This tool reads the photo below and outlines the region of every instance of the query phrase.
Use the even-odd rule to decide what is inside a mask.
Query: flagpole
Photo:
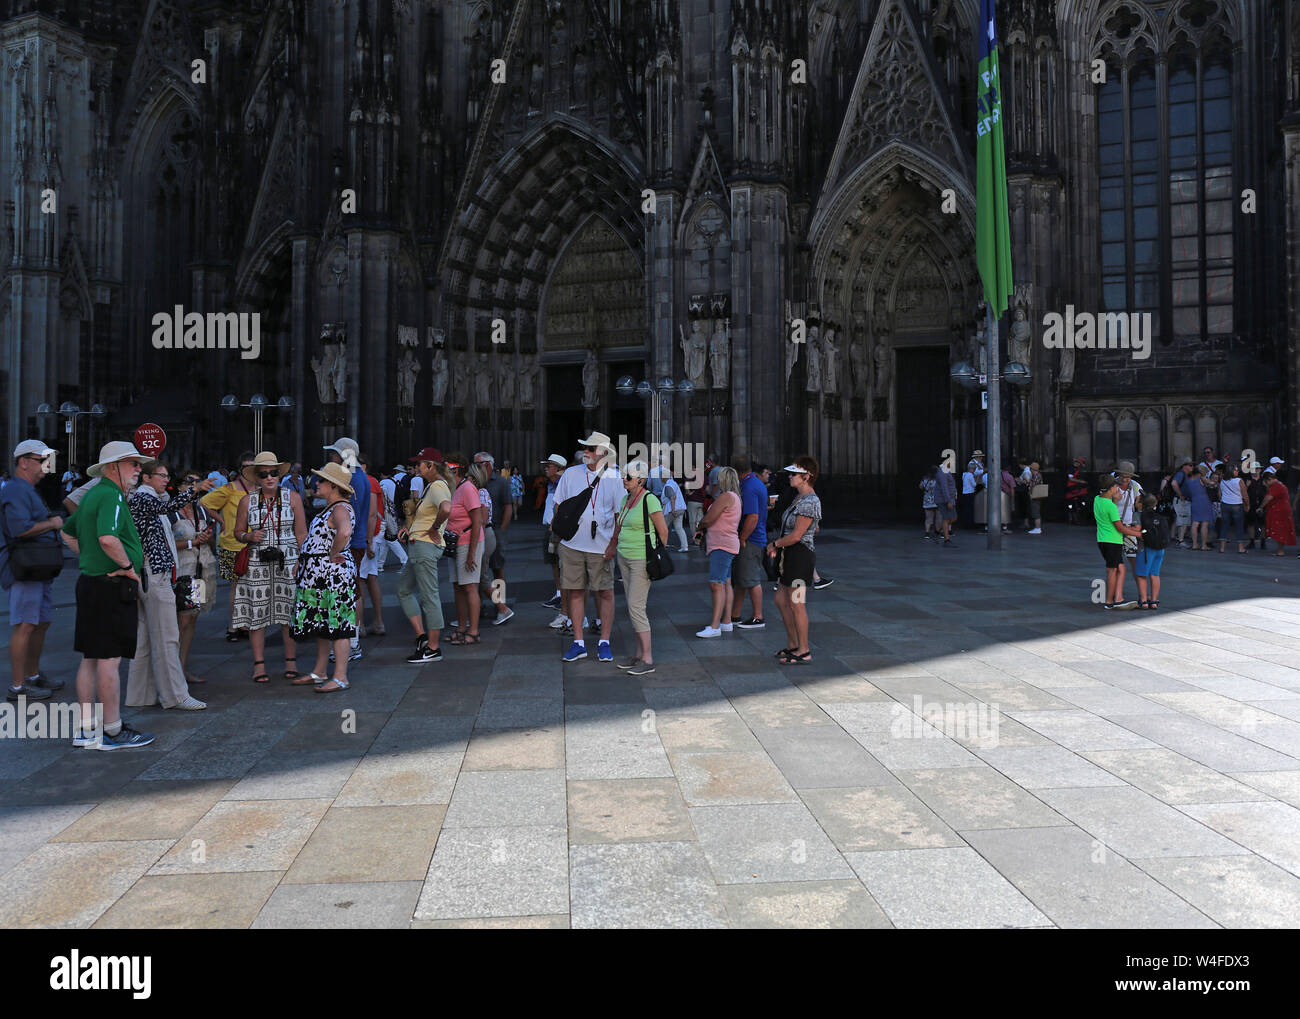
[[[1001,439],[1000,386],[1000,339],[998,331],[998,322],[991,305],[986,305],[987,337],[987,394],[988,398],[986,448],[986,468],[989,479],[986,485],[987,511],[987,546],[989,550],[1000,551],[1002,547],[1001,512],[1001,478],[1000,461]]]

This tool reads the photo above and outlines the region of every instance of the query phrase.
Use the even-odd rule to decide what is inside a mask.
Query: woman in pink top
[[[481,574],[481,551],[486,517],[476,486],[469,477],[469,463],[462,454],[456,453],[445,456],[445,464],[455,483],[445,534],[455,533],[458,538],[452,570],[458,623],[448,639],[451,645],[477,644],[481,641],[478,633],[481,603],[478,587]]]
[[[697,632],[696,637],[707,638],[716,637],[732,629],[732,623],[722,621],[725,617],[730,620],[731,576],[732,561],[739,552],[739,528],[742,505],[737,472],[731,466],[719,469],[718,478],[719,494],[701,521],[697,535],[702,531],[707,533],[707,545],[709,560],[709,579],[712,596],[713,617],[710,625]]]

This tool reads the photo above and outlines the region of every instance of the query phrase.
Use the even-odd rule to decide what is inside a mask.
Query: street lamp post
[[[232,414],[239,408],[247,408],[253,410],[254,420],[254,449],[259,452],[264,449],[264,431],[263,416],[267,409],[289,410],[293,408],[293,399],[283,395],[275,404],[271,404],[263,393],[255,393],[247,403],[240,403],[236,395],[228,394],[222,398],[220,405],[226,412]]]
[[[79,417],[89,415],[100,421],[106,416],[107,412],[102,404],[96,403],[88,410],[83,410],[76,404],[70,401],[65,401],[56,412],[50,403],[46,402],[40,404],[36,411],[38,415],[47,417],[56,413],[68,420],[70,426],[67,430],[69,438],[68,466],[70,467],[77,462],[77,421]]]
[[[652,440],[659,442],[661,453],[669,448],[669,433],[671,425],[671,399],[674,394],[689,396],[694,390],[694,385],[688,380],[677,381],[667,376],[661,377],[655,385],[648,380],[637,382],[630,375],[619,378],[616,383],[617,391],[626,395],[636,394],[644,399],[659,396],[651,404],[650,432]]]
[[[961,361],[951,367],[950,379],[960,387],[969,390],[985,390],[988,394],[987,461],[989,470],[996,475],[987,486],[988,498],[988,547],[993,550],[1001,549],[1001,438],[1000,381],[1020,389],[1032,383],[1030,368],[1018,362],[1011,362],[1000,372],[996,346],[996,325],[990,317],[989,334],[994,338],[989,347],[990,360],[992,371],[986,375],[978,374],[969,362]]]

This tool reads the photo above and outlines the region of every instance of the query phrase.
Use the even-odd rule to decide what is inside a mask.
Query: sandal
[[[332,688],[324,685],[317,685],[314,692],[321,693],[329,693],[349,689],[350,683],[345,679],[341,680],[336,677],[327,681],[335,684]]]
[[[808,664],[812,659],[811,652],[807,652],[801,655],[796,654],[791,651],[787,651],[778,659],[781,664]]]
[[[318,687],[327,681],[328,676],[319,676],[312,671],[308,676],[300,676],[291,681],[291,685],[304,685],[313,684]]]
[[[774,658],[780,659],[784,656],[792,655],[796,649],[794,648],[783,648],[773,653]]]
[[[296,668],[296,656],[290,656],[285,658],[286,669],[283,675],[285,679],[294,680],[298,679],[301,674]],[[295,662],[295,667],[291,669],[287,666],[289,661]]]
[[[465,632],[457,631],[448,642],[454,646],[475,645],[481,643],[481,638],[479,634],[472,634]]]
[[[1159,600],[1150,600],[1147,604],[1148,609],[1153,610],[1157,610],[1159,606]]]
[[[269,675],[264,671],[253,676],[253,681],[256,683],[267,683],[270,679]],[[265,664],[264,660],[256,660],[252,663],[256,666]]]

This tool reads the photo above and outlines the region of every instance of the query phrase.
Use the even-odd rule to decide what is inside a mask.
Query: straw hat
[[[313,475],[331,483],[341,491],[349,496],[353,494],[353,489],[351,485],[351,477],[345,468],[339,464],[331,462],[327,464],[322,468],[312,471]]]
[[[102,476],[103,468],[111,464],[131,459],[138,461],[142,466],[150,462],[150,458],[140,453],[132,442],[120,441],[106,443],[101,449],[98,462],[90,466],[87,470],[88,477],[95,478]]]
[[[283,477],[292,468],[289,462],[279,461],[277,455],[270,451],[263,451],[258,454],[249,466],[242,469],[241,474],[248,483],[254,485],[258,484],[257,472],[261,469],[271,467],[276,469],[278,477]]]

